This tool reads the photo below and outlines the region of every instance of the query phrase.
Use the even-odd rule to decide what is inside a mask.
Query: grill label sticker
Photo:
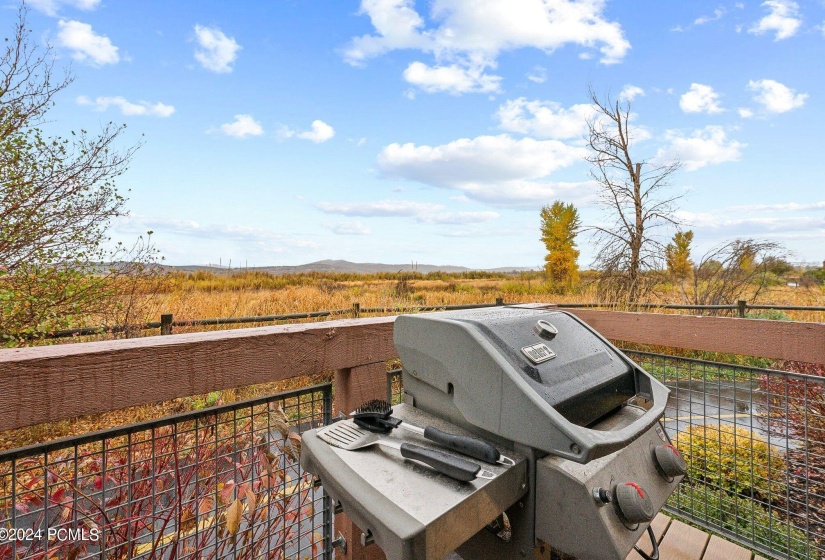
[[[540,343],[521,348],[522,353],[531,361],[535,364],[538,364],[549,360],[556,357],[555,353],[543,343]]]

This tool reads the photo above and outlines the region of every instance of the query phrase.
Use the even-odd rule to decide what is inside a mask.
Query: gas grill
[[[398,316],[394,329],[394,341],[403,365],[404,404],[393,407],[393,417],[415,426],[431,426],[444,432],[487,440],[511,460],[492,464],[471,459],[493,476],[460,482],[406,457],[390,446],[351,451],[327,445],[322,429],[305,432],[301,460],[305,469],[319,477],[329,495],[364,533],[367,540],[381,546],[388,560],[438,560],[454,550],[465,560],[549,557],[551,549],[584,560],[623,560],[646,531],[653,541],[648,525],[685,474],[685,464],[660,425],[670,391],[574,315],[536,304]],[[407,431],[395,430],[386,439],[438,449],[438,445]]]

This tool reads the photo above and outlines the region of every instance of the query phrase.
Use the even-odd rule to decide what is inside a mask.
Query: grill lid
[[[636,438],[663,414],[668,390],[640,368],[591,328],[569,313],[538,306],[510,306],[401,316],[395,322],[394,339],[402,361],[405,388],[415,399],[415,405],[446,416],[457,414],[470,423],[499,436],[580,462],[613,452]],[[632,425],[608,432],[588,428],[636,396],[651,402],[649,412]]]

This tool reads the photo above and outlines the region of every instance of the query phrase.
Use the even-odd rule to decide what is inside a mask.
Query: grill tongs
[[[399,450],[402,457],[423,463],[440,473],[460,481],[469,482],[478,478],[482,478],[490,480],[496,477],[495,473],[482,468],[479,464],[435,449],[420,446],[407,442],[401,443],[393,438],[384,438],[382,434],[369,432],[361,429],[350,420],[343,420],[320,429],[316,434],[319,438],[332,446],[351,451],[366,448],[375,444],[394,449]]]
[[[453,451],[492,464],[499,464],[512,467],[515,463],[511,458],[504,456],[490,443],[481,439],[447,433],[432,426],[424,428],[410,424],[392,416],[393,409],[388,401],[378,400],[371,400],[357,408],[350,415],[357,426],[374,433],[386,434],[395,429],[400,428],[422,436],[426,439]]]

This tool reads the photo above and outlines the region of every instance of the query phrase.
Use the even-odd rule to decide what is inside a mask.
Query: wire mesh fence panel
[[[105,558],[188,559],[331,558],[332,516],[328,497],[299,466],[300,432],[329,423],[331,412],[331,386],[327,384],[152,421],[0,453],[0,560]]]
[[[666,430],[688,463],[688,475],[668,502],[666,509],[774,558],[825,559],[825,377],[710,362],[685,358],[632,351],[625,352],[669,387],[672,393],[663,419]]]
[[[397,404],[403,403],[403,392],[402,369],[396,369],[387,372],[387,379],[388,383],[387,392],[387,401],[394,405]]]

